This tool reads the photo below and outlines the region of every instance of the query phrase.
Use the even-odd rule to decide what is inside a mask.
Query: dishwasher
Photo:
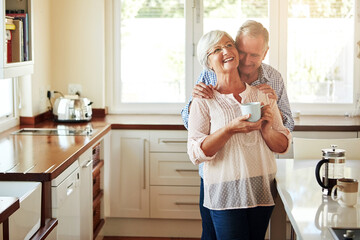
[[[79,185],[80,181],[80,174],[79,163],[80,162],[76,161],[71,165],[63,172],[56,178],[51,181],[52,209],[52,217],[58,219],[57,234],[57,240],[76,240],[80,239],[80,189]]]

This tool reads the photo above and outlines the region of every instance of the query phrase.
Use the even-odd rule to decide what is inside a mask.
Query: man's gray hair
[[[211,48],[215,46],[223,37],[224,36],[226,36],[234,43],[233,39],[229,34],[224,31],[219,30],[215,30],[207,33],[202,36],[198,42],[197,47],[197,56],[200,63],[202,67],[208,70],[212,70],[209,65],[208,60],[208,55]]]
[[[241,35],[246,35],[257,38],[257,37],[262,36],[264,40],[264,50],[266,50],[268,48],[269,44],[269,33],[267,29],[259,22],[252,20],[247,20],[239,29],[236,36],[236,42],[240,36]]]

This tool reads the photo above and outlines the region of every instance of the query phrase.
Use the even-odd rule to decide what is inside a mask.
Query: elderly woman
[[[202,66],[215,72],[218,80],[214,90],[214,97],[210,99],[194,98],[190,111],[188,133],[188,153],[191,160],[195,165],[204,162],[204,206],[209,208],[216,234],[215,238],[223,240],[232,239],[264,239],[266,231],[274,205],[273,195],[275,190],[274,179],[276,172],[276,165],[274,153],[286,153],[291,137],[289,130],[283,126],[282,119],[275,101],[259,90],[241,81],[237,68],[239,63],[239,56],[233,40],[225,31],[211,31],[203,36],[199,41],[197,51],[199,61]],[[249,115],[242,116],[240,105],[249,102],[263,102],[262,118],[256,122],[247,121]]]

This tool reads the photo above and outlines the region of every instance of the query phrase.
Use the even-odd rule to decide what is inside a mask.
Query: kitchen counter
[[[120,129],[124,128],[131,129],[152,129],[181,130],[187,130],[184,128],[182,119],[180,115],[121,115],[111,114],[106,116],[105,121],[112,125],[112,129]],[[302,116],[294,119],[295,125],[294,131],[360,131],[360,116],[355,117],[333,116]]]
[[[0,171],[0,180],[31,181],[41,181],[39,182],[49,181],[55,178],[74,162],[77,158],[111,129],[110,125],[103,121],[95,121],[88,123],[68,124],[55,123],[51,121],[47,121],[35,126],[19,126],[11,129],[5,132],[0,135],[0,150],[1,154]],[[76,128],[84,128],[90,125],[94,130],[92,135],[82,136],[48,136],[42,135],[38,136],[24,135],[14,135],[10,133],[25,127],[50,128],[64,127],[65,126]]]
[[[164,130],[186,130],[184,126],[180,115],[110,115],[103,118],[93,118],[90,122],[78,123],[59,123],[48,120],[35,124],[21,125],[0,133],[0,150],[1,154],[0,169],[0,180],[15,181],[38,181],[43,183],[43,200],[41,225],[42,227],[34,239],[42,239],[56,224],[56,220],[51,219],[51,214],[49,210],[51,208],[50,181],[58,176],[68,167],[79,158],[78,157],[99,140],[112,129],[133,129]],[[348,118],[341,116],[302,116],[295,120],[295,131],[360,131],[360,117]],[[55,128],[64,126],[74,128],[86,128],[88,125],[94,129],[94,133],[90,136],[57,136],[56,135],[46,136],[13,135],[11,133],[22,128]]]
[[[278,192],[285,209],[287,215],[290,221],[298,239],[312,240],[333,239],[328,229],[329,227],[348,228],[360,228],[360,200],[358,194],[358,203],[354,208],[342,207],[336,202],[332,200],[330,196],[323,195],[322,191],[315,178],[315,166],[319,160],[306,160],[278,159],[277,162],[278,169],[276,179]],[[346,160],[345,178],[354,178],[360,180],[360,162],[357,160]],[[285,229],[285,226],[280,227]]]
[[[14,212],[20,208],[20,206],[19,199],[14,197],[0,197],[0,223],[2,223],[2,228],[0,228],[0,231],[2,231],[2,235],[4,240],[10,239],[9,238],[9,218]]]
[[[18,198],[14,197],[0,197],[0,223],[2,223],[8,220],[9,217],[20,207],[19,200]]]
[[[0,152],[2,152],[0,167],[0,180],[48,181],[56,177],[69,166],[86,150],[86,146],[89,146],[95,142],[112,129],[140,129],[163,130],[186,130],[184,126],[180,115],[128,115],[110,114],[103,118],[93,118],[91,122],[77,123],[58,123],[51,121],[45,121],[35,125],[21,125],[4,132],[0,134]],[[295,119],[295,131],[360,131],[360,117],[326,116],[302,116],[299,118]],[[95,131],[93,135],[89,136],[36,136],[12,135],[11,133],[21,128],[27,127],[38,128],[56,128],[60,126],[68,126],[76,128],[84,128],[91,125]]]

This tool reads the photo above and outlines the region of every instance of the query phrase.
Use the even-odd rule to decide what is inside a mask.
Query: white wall
[[[51,1],[50,7],[51,17],[50,42],[51,40],[51,77],[52,89],[60,91],[66,95],[68,92],[68,84],[82,84],[82,96],[87,97],[94,103],[93,107],[102,109],[105,105],[105,69],[105,52],[104,15],[105,0],[62,0],[60,1]]]
[[[20,111],[20,116],[35,116],[47,111],[49,105],[46,95],[47,90],[57,90],[67,95],[69,83],[82,85],[82,96],[87,97],[94,103],[92,107],[99,108],[105,108],[105,80],[104,61],[105,47],[104,43],[105,39],[104,30],[104,12],[105,0],[32,0],[34,47],[34,75],[20,78],[20,88],[22,104],[22,108]]]

